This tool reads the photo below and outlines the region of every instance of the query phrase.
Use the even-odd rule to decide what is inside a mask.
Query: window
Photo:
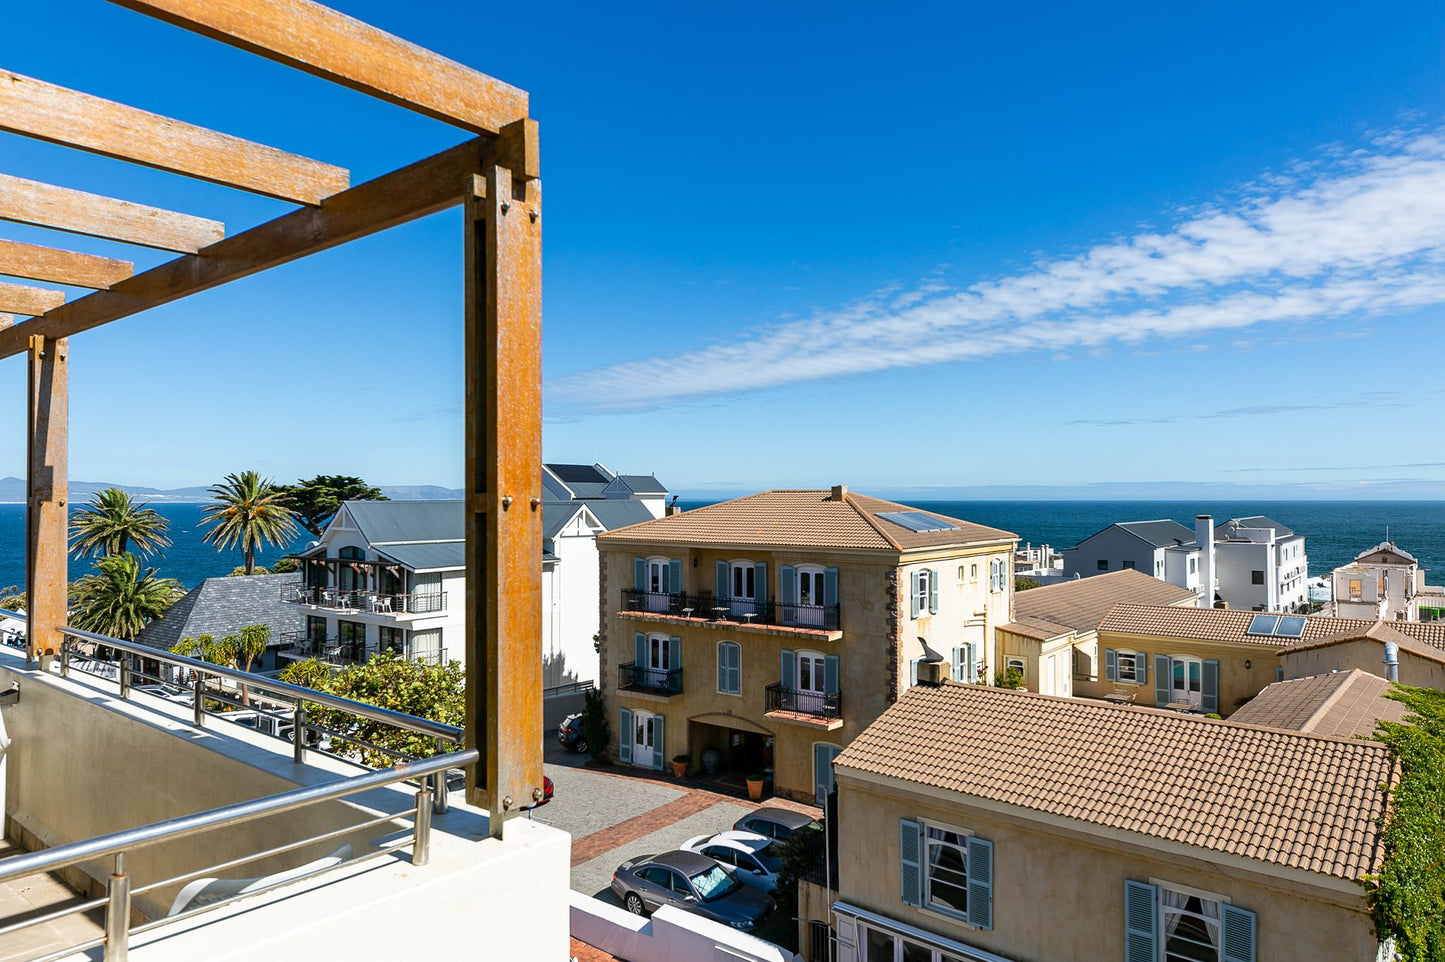
[[[816,652],[802,651],[797,654],[797,672],[798,682],[796,688],[801,692],[815,693],[821,695],[824,691],[824,656]]]
[[[1161,930],[1164,962],[1217,962],[1221,957],[1221,900],[1161,885],[1159,889]]]
[[[1157,560],[1155,568],[1155,573],[1157,577],[1162,577],[1164,573],[1164,562],[1161,560]]]
[[[718,651],[718,691],[722,693],[735,694],[740,694],[740,647],[737,643],[729,641],[719,642]]]
[[[404,630],[397,627],[383,625],[379,629],[379,649],[383,651],[390,651],[404,656],[405,650]]]
[[[1203,700],[1203,662],[1198,658],[1186,656],[1176,656],[1171,659],[1171,702],[1178,704],[1187,703],[1196,708],[1201,708]]]
[[[967,914],[968,888],[966,843],[967,833],[928,824],[925,828],[925,904],[933,908],[960,914]]]
[[[929,613],[930,582],[932,572],[927,569],[914,573],[913,596],[913,617],[917,618],[922,614]]]
[[[1265,583],[1264,578],[1265,571],[1256,569],[1251,571],[1251,581],[1253,585],[1262,585]]]
[[[1231,904],[1228,898],[1167,883],[1126,880],[1124,895],[1126,959],[1141,962],[1256,962],[1256,913]]]
[[[978,566],[977,563],[970,565],[970,580],[976,582],[978,579]]]
[[[1125,650],[1120,650],[1115,652],[1116,658],[1116,679],[1111,679],[1123,683],[1144,684],[1146,671],[1147,655]]]
[[[1122,568],[1126,570],[1135,570],[1135,562],[1132,560],[1124,560],[1122,563]]]
[[[1105,571],[1109,570],[1109,565],[1107,559],[1098,559],[1096,563],[1096,569],[1100,571]]]
[[[966,566],[960,565],[957,571],[957,579],[959,583],[963,583],[965,580],[965,576]]]
[[[899,819],[901,900],[906,904],[947,915],[982,929],[991,929],[993,921],[992,909],[993,844],[975,836],[970,832],[942,824]]]
[[[866,923],[860,923],[862,955],[861,962],[962,962],[960,957],[914,940],[904,935],[881,929]]]
[[[1348,588],[1349,599],[1352,601],[1360,601],[1362,597],[1362,579],[1349,579]]]
[[[338,641],[341,648],[341,657],[346,660],[355,661],[365,661],[365,624],[346,621],[337,621]]]
[[[1188,572],[1191,574],[1197,573],[1197,567],[1198,559],[1194,557],[1189,558]]]
[[[733,562],[732,567],[732,592],[731,597],[735,600],[753,600],[756,596],[755,567],[752,562]]]

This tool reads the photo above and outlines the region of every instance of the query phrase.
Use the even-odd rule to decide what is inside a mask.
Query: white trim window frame
[[[756,572],[755,562],[748,560],[737,560],[730,562],[730,575],[731,595],[732,601],[755,601],[757,596],[757,588],[755,580]]]
[[[1139,685],[1145,683],[1141,676],[1146,673],[1140,671],[1140,667],[1149,656],[1143,653],[1119,648],[1116,652],[1116,676],[1119,683]]]
[[[1231,901],[1228,897],[1171,882],[1151,878],[1150,882],[1155,885],[1158,893],[1159,959],[1163,962],[1194,962],[1213,950],[1215,960],[1223,961],[1222,907]],[[1171,942],[1177,942],[1176,951],[1171,951]]]
[[[968,923],[968,839],[975,833],[952,826],[923,820],[922,825],[922,841],[923,907]]]
[[[919,618],[930,617],[929,603],[931,588],[932,571],[926,567],[918,571],[916,575],[916,584],[917,588],[913,600],[913,605],[919,613],[914,617]]]

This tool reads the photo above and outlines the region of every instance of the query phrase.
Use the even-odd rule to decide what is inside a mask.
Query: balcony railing
[[[627,663],[619,666],[619,689],[653,692],[667,694],[676,694],[682,692],[682,668],[659,669],[640,666],[635,663]]]
[[[282,646],[281,654],[301,658],[316,658],[329,664],[338,665],[365,664],[374,655],[383,650],[382,646],[353,642],[343,642],[336,638],[322,638],[309,636],[303,631],[281,633]],[[391,647],[399,656],[415,661],[431,664],[444,664],[446,660],[446,648],[417,651],[407,651]]]
[[[622,589],[622,610],[678,615],[728,623],[747,623],[778,626],[817,628],[832,631],[840,628],[840,605],[807,605],[745,599],[720,598],[709,594],[659,593],[636,589]]]
[[[767,686],[767,712],[782,711],[811,715],[826,719],[841,719],[841,692],[827,693],[795,689],[778,683]]]
[[[281,601],[338,611],[385,614],[433,614],[446,612],[446,592],[391,594],[362,590],[343,590],[334,588],[291,585],[281,589]]]

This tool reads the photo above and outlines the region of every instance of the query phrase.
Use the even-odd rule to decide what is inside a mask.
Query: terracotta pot
[[[673,761],[671,764],[673,773],[676,778],[681,779],[685,777],[687,773],[688,763],[684,762]]]
[[[760,800],[762,796],[764,784],[764,780],[760,779],[756,780],[749,779],[747,782],[748,793],[751,800]]]

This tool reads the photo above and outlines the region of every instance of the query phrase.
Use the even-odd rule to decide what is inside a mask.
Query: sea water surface
[[[1445,579],[1445,501],[1296,501],[1206,502],[1158,501],[913,501],[915,507],[1014,532],[1025,542],[1050,545],[1057,549],[1069,547],[1115,521],[1170,518],[1192,528],[1195,514],[1212,514],[1218,523],[1234,517],[1265,515],[1305,535],[1310,574],[1315,577],[1350,561],[1360,552],[1390,537],[1433,572],[1432,584]],[[220,552],[201,541],[204,532],[199,523],[205,504],[151,503],[152,507],[170,520],[173,546],[149,561],[164,576],[175,578],[190,589],[207,577],[226,575],[243,561],[239,550]],[[24,584],[25,506],[0,503],[0,587]],[[304,530],[293,543],[261,552],[257,563],[265,565],[311,540]],[[71,560],[70,575],[72,580],[90,571],[88,562]],[[680,501],[685,510],[714,502]]]

